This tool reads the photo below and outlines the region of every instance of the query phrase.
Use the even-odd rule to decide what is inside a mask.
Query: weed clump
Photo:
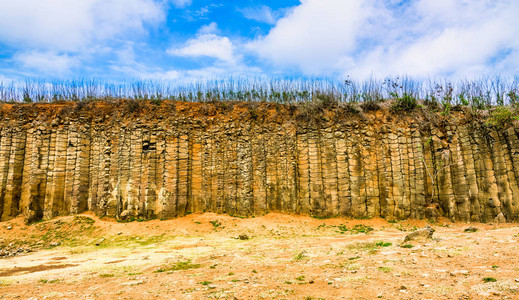
[[[507,107],[501,106],[497,106],[491,113],[491,115],[488,121],[488,124],[491,125],[499,127],[503,127],[506,125],[510,124],[514,120],[519,120],[519,115],[518,113],[511,110]]]
[[[392,243],[388,242],[387,242],[380,241],[376,242],[375,246],[378,247],[388,247],[392,245]]]
[[[221,226],[222,224],[220,220],[211,220],[210,223],[212,224],[215,229]]]
[[[413,96],[406,93],[405,92],[402,96],[395,99],[395,102],[392,107],[392,110],[396,112],[408,112],[414,110],[417,106],[417,99]]]
[[[176,263],[171,266],[161,268],[153,272],[156,273],[161,273],[165,272],[176,271],[194,269],[200,268],[202,266],[199,264],[195,264],[190,261],[192,260],[189,260],[185,261],[181,261]]]
[[[307,256],[305,255],[305,251],[301,251],[303,252],[298,252],[300,253],[296,254],[293,260],[296,261],[300,261],[306,258]]]

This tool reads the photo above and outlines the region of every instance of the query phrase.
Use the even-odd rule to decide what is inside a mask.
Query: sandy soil
[[[275,214],[249,219],[242,219],[208,213],[164,221],[156,220],[141,222],[119,223],[113,220],[101,220],[89,214],[73,217],[65,217],[26,226],[21,219],[0,223],[0,253],[16,253],[20,255],[0,258],[0,299],[152,299],[156,298],[173,299],[377,299],[519,299],[519,257],[517,253],[519,234],[519,224],[464,224],[441,221],[432,224],[425,221],[407,221],[392,223],[379,219],[362,220],[330,219],[322,220],[306,217]],[[412,231],[430,224],[436,230],[432,239],[416,240],[402,244],[404,237]],[[477,232],[464,232],[470,226],[477,228]]]

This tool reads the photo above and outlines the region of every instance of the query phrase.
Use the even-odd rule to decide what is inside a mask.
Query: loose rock
[[[429,226],[426,227],[413,232],[406,236],[403,242],[403,243],[414,240],[421,239],[431,239],[433,234],[435,231],[435,229],[434,229]]]

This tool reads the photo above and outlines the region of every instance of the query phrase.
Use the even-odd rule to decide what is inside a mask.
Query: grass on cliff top
[[[220,101],[256,101],[288,104],[317,102],[325,106],[331,106],[340,103],[361,103],[364,111],[377,109],[377,103],[390,99],[396,100],[393,109],[399,111],[413,110],[417,105],[417,100],[422,100],[431,105],[439,105],[448,110],[454,106],[467,106],[482,109],[492,106],[515,105],[519,104],[519,77],[509,78],[498,76],[488,76],[477,79],[452,81],[445,79],[416,79],[406,76],[381,79],[373,77],[363,80],[328,78],[280,78],[250,77],[226,78],[185,82],[139,81],[118,83],[95,80],[49,80],[28,79],[24,82],[0,82],[0,102],[41,102],[107,100],[120,99],[149,100],[157,101],[164,100],[171,100],[197,102]]]

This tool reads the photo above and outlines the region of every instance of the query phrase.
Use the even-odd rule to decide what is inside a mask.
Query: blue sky
[[[350,76],[354,77],[407,75],[419,77],[468,77],[492,74],[515,76],[519,74],[519,1],[513,0],[292,0],[267,1],[235,0],[218,1],[196,0],[0,0],[0,80],[21,79],[28,77],[59,78],[92,77],[109,80],[155,79],[166,80],[182,80],[194,78],[210,78],[233,75],[301,76]]]

